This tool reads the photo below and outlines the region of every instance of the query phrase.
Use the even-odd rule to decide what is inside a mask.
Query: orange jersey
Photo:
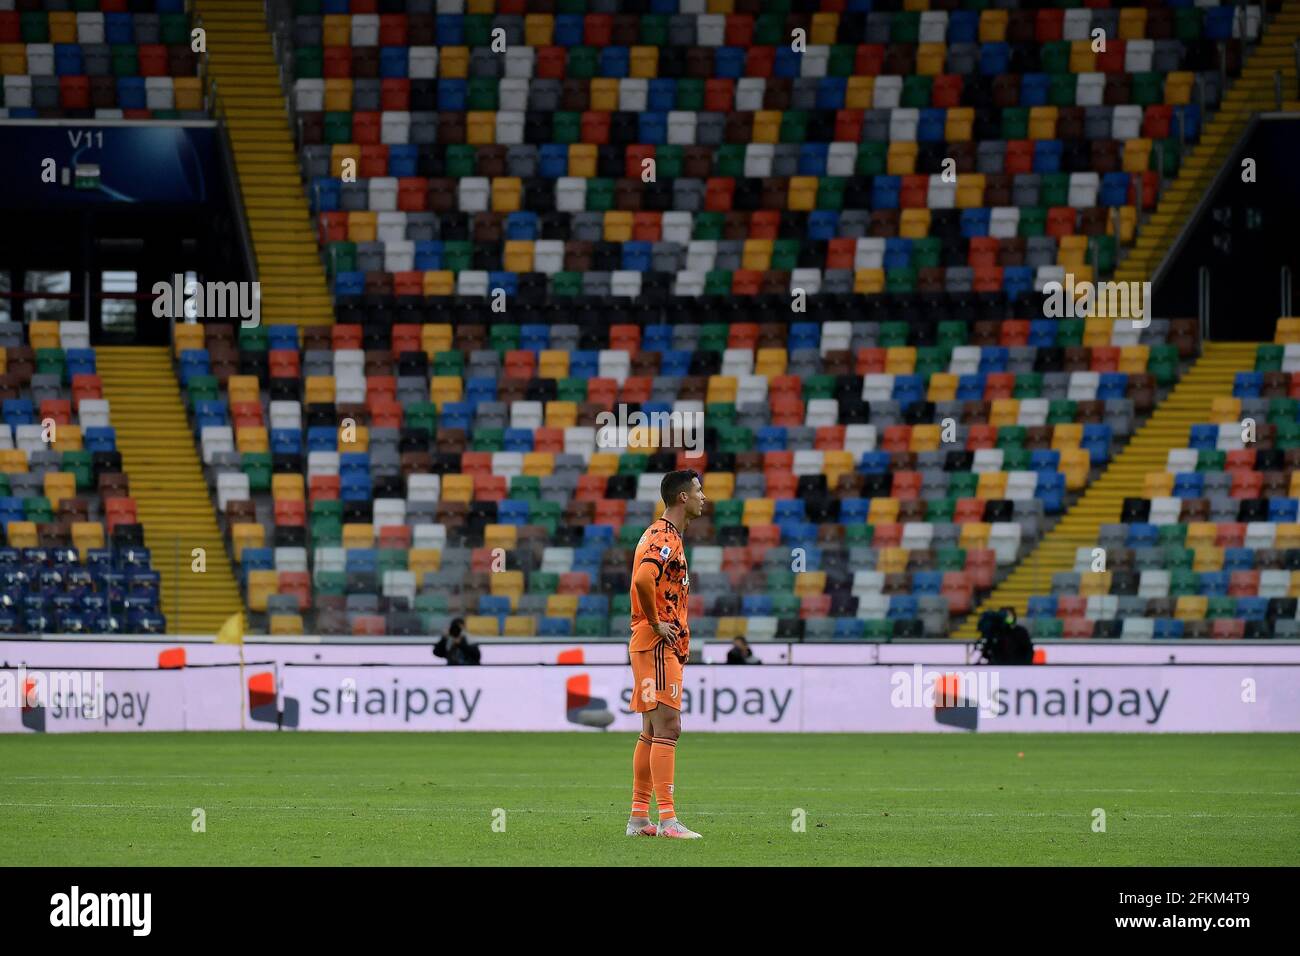
[[[677,528],[666,519],[659,518],[645,531],[636,547],[632,569],[633,583],[630,590],[632,635],[629,648],[632,652],[652,650],[662,640],[649,626],[635,587],[636,572],[646,563],[653,565],[656,574],[655,603],[657,621],[670,624],[678,637],[673,643],[673,649],[679,658],[685,660],[689,650],[688,605],[689,579],[683,540]]]

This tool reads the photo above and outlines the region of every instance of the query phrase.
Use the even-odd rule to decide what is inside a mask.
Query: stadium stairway
[[[1246,127],[1253,113],[1275,109],[1274,74],[1278,70],[1282,76],[1283,108],[1298,109],[1296,62],[1293,47],[1300,38],[1300,0],[1289,0],[1264,30],[1260,44],[1245,62],[1241,75],[1228,89],[1220,109],[1206,125],[1201,139],[1182,166],[1178,178],[1161,195],[1156,209],[1148,222],[1141,225],[1135,245],[1119,265],[1114,279],[1118,281],[1149,281],[1178,237]]]
[[[104,397],[110,401],[117,440],[154,567],[160,573],[161,607],[170,633],[214,635],[229,615],[242,606],[192,437],[167,347],[100,347],[96,350]],[[198,546],[206,550],[206,572],[193,572],[191,551]]]
[[[1030,595],[1050,593],[1053,573],[1073,570],[1078,546],[1094,547],[1102,524],[1120,522],[1124,498],[1135,488],[1142,489],[1146,473],[1164,469],[1169,449],[1185,446],[1191,425],[1208,420],[1214,398],[1231,394],[1235,373],[1254,366],[1256,343],[1204,343],[1200,358],[1106,470],[1041,542],[953,633],[954,638],[972,640],[978,639],[977,622],[982,611],[1010,605],[1021,620],[1026,616]]]
[[[262,316],[267,323],[328,324],[333,322],[332,302],[320,259],[297,164],[293,133],[289,126],[285,101],[280,92],[280,76],[262,6],[241,0],[196,0],[195,9],[207,34],[208,74],[216,83],[218,114],[227,125],[252,239],[262,291]]]

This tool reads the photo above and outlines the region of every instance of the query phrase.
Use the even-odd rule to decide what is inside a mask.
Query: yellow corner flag
[[[244,624],[242,610],[230,616],[222,625],[215,639],[216,644],[235,644],[242,645],[244,641]]]

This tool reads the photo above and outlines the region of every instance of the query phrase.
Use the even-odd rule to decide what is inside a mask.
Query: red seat
[[[1087,639],[1093,637],[1094,623],[1086,617],[1071,617],[1065,619],[1063,625],[1063,637],[1075,639]]]
[[[410,323],[403,323],[392,326],[392,349],[395,358],[404,352],[422,352],[422,343],[421,339],[422,329],[421,325]]]
[[[752,47],[755,25],[754,17],[749,14],[728,14],[725,21],[724,36],[724,45],[742,48]]]
[[[390,14],[380,14],[379,41],[379,46],[385,46],[404,47],[408,46],[408,18],[406,14]]]
[[[538,49],[535,60],[535,75],[540,78],[563,80],[566,72],[567,52],[563,47],[552,46]]]
[[[306,510],[304,501],[294,499],[276,499],[274,503],[274,520],[277,527],[306,527]]]
[[[876,76],[882,73],[885,55],[884,44],[860,44],[856,50],[853,75],[869,75]]]
[[[1012,140],[1007,142],[1004,161],[1004,173],[1010,175],[1032,172],[1034,151],[1033,141],[1029,140]]]
[[[814,449],[819,450],[843,450],[847,426],[841,425],[831,425],[827,426],[820,426],[815,430]]]
[[[939,108],[950,108],[962,106],[961,99],[963,87],[963,80],[960,75],[950,74],[944,74],[935,78],[932,87],[932,106]]]
[[[499,502],[506,499],[508,495],[508,480],[505,476],[491,475],[477,475],[474,480],[474,499],[480,501],[494,501]]]
[[[706,79],[705,86],[704,110],[724,113],[733,111],[734,97],[734,81],[727,78],[715,78]]]
[[[841,109],[836,112],[834,132],[834,141],[845,142],[858,142],[861,137],[862,128],[864,123],[864,110]]]
[[[461,473],[475,478],[492,475],[492,452],[466,451],[461,454]]]
[[[973,268],[990,267],[996,267],[999,244],[999,240],[994,237],[971,237],[967,264]]]
[[[1226,452],[1224,470],[1228,472],[1254,472],[1256,463],[1256,449],[1234,449]]]
[[[1260,572],[1256,570],[1242,570],[1232,572],[1230,577],[1229,596],[1238,597],[1252,597],[1258,595],[1260,576]]]
[[[790,471],[774,471],[765,473],[765,479],[767,496],[776,499],[790,499],[796,497],[798,480]]]
[[[745,75],[751,77],[771,77],[773,73],[775,57],[775,51],[773,47],[763,46],[751,46],[746,50],[745,67]]]
[[[159,44],[143,44],[138,47],[137,57],[140,76],[148,77],[150,76],[159,77],[168,75],[168,55],[166,46]]]
[[[756,525],[750,527],[748,541],[751,548],[757,547],[764,550],[780,545],[781,533],[779,526],[772,524]],[[783,495],[777,496],[769,487],[768,492],[770,497],[786,497]]]
[[[1026,346],[1029,340],[1030,328],[1030,320],[1014,319],[1001,322],[1000,345],[1004,347],[1019,347]]]
[[[1076,210],[1072,207],[1053,207],[1048,210],[1046,229],[1046,234],[1055,237],[1060,237],[1074,234],[1077,215]]]
[[[342,350],[358,350],[362,348],[362,327],[358,324],[337,324],[331,327],[331,337],[332,347],[335,351]]]
[[[976,498],[960,498],[954,507],[953,524],[960,524],[982,522],[985,505],[983,500]]]
[[[827,594],[805,595],[801,600],[800,616],[805,619],[810,618],[820,618],[829,616],[832,598]]]
[[[408,550],[410,549],[412,540],[412,530],[409,526],[401,525],[386,525],[379,528],[378,539],[378,547],[382,548]]]
[[[1063,28],[1064,10],[1055,8],[1044,8],[1037,10],[1035,25],[1035,34],[1038,44],[1063,40]]]
[[[531,378],[535,376],[536,353],[530,350],[511,350],[506,353],[504,364],[504,373],[507,378]]]
[[[585,572],[567,572],[560,575],[556,594],[585,596],[590,590],[590,582],[589,575]]]
[[[325,47],[324,51],[323,74],[325,78],[346,78],[351,76],[352,64],[351,47]]]
[[[71,402],[66,399],[46,399],[41,401],[39,408],[42,421],[46,419],[51,419],[58,425],[65,425],[71,423]]]
[[[410,80],[405,78],[389,78],[381,79],[381,108],[385,111],[395,111],[410,110]]]
[[[607,145],[609,141],[611,118],[611,114],[603,112],[587,111],[582,113],[581,122],[581,142],[598,145]]]
[[[613,17],[607,13],[591,13],[584,16],[584,43],[588,46],[603,47],[610,46],[612,42]]]
[[[1102,373],[1117,372],[1120,358],[1120,347],[1111,345],[1092,347],[1090,366],[1091,371]]]
[[[1107,38],[1105,49],[1097,54],[1095,62],[1095,68],[1098,72],[1107,73],[1125,73],[1125,62],[1126,40]]]
[[[599,502],[604,500],[607,479],[605,475],[589,474],[579,475],[576,491],[573,500]]]
[[[336,475],[314,475],[309,478],[309,498],[311,502],[322,500],[339,500],[340,494],[340,477]]]
[[[732,204],[735,188],[735,180],[731,177],[713,177],[708,179],[706,183],[705,206],[706,211],[728,211],[732,208]]]
[[[59,78],[60,98],[60,104],[63,109],[76,110],[87,110],[91,108],[90,97],[90,81],[88,76],[63,76]]]
[[[1156,104],[1145,107],[1142,133],[1143,137],[1153,139],[1166,139],[1171,136],[1173,111],[1172,106],[1163,104]]]
[[[905,425],[894,425],[885,427],[878,449],[889,452],[907,452],[910,446],[911,426]]]
[[[282,594],[291,595],[297,598],[299,610],[303,611],[311,606],[311,585],[309,572],[283,571],[279,573],[278,586],[278,592]]]
[[[973,601],[973,586],[967,573],[959,571],[950,571],[943,574],[941,593],[948,601],[950,614],[965,614],[970,611]]]
[[[598,525],[607,525],[615,527],[621,526],[624,522],[626,511],[626,501],[622,499],[605,499],[596,501],[594,523]]]
[[[1263,475],[1259,472],[1234,471],[1232,475],[1232,480],[1230,494],[1232,498],[1259,498],[1263,487]]]
[[[1014,373],[1005,372],[1003,373],[989,373],[986,377],[985,400],[992,401],[999,399],[1007,399],[1012,397],[1014,390],[1016,377]]]
[[[386,628],[384,616],[359,614],[352,618],[352,636],[367,636],[378,637],[384,635]]]
[[[990,449],[996,447],[997,427],[986,423],[969,425],[968,429],[966,449],[972,451],[983,449]]]
[[[894,473],[891,494],[895,498],[901,501],[919,500],[922,486],[922,476],[919,472],[901,471]]]
[[[875,347],[868,347],[857,350],[855,373],[859,375],[874,374],[885,374],[887,354],[885,348]]]
[[[872,539],[872,544],[876,549],[887,547],[900,547],[904,530],[902,524],[898,522],[885,522],[876,524]]]
[[[1226,548],[1238,548],[1244,546],[1246,530],[1246,524],[1239,522],[1227,522],[1218,525],[1215,543],[1217,547]]]
[[[804,402],[800,399],[781,396],[779,397],[770,397],[771,424],[780,427],[797,427],[803,423],[805,415]]]

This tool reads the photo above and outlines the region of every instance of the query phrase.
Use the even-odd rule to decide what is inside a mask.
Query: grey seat
[[[58,400],[61,396],[61,379],[58,374],[33,374],[30,385],[33,400],[36,404],[48,400]]]
[[[340,209],[344,211],[364,211],[368,209],[369,195],[368,181],[358,181],[356,182],[341,182],[340,187]]]
[[[685,261],[685,249],[680,243],[662,241],[653,243],[651,251],[653,272],[674,273],[682,269]]]
[[[765,497],[766,485],[764,477],[761,473],[753,472],[743,472],[736,475],[733,497],[743,500]]]
[[[582,276],[582,294],[591,297],[609,297],[611,293],[611,276],[609,272],[584,272]]]
[[[302,369],[304,377],[311,376],[328,376],[333,375],[333,352],[328,350],[312,349],[306,351],[303,358]]]
[[[477,404],[475,419],[475,428],[506,428],[510,418],[510,410],[506,403],[499,401],[485,401]]]
[[[1080,586],[1080,574],[1073,572],[1056,572],[1052,574],[1051,593],[1055,596],[1072,596],[1078,594]]]
[[[363,272],[382,271],[384,267],[384,258],[385,248],[383,242],[375,241],[358,243],[356,250],[358,270]],[[359,185],[364,187],[364,183],[344,184],[345,186],[352,185]],[[368,202],[364,195],[362,202]]]
[[[424,145],[437,143],[437,114],[431,111],[412,111],[411,120],[409,131],[411,144]]]
[[[403,405],[418,403],[426,400],[429,390],[428,381],[421,376],[399,376],[397,381],[396,400]]]
[[[850,270],[837,269],[824,271],[821,291],[822,295],[847,295],[852,293],[854,285],[854,273]]]
[[[1051,400],[1063,400],[1067,398],[1069,373],[1063,372],[1047,372],[1042,375],[1042,397]]]
[[[497,14],[492,17],[492,30],[500,29],[504,32],[504,36],[507,47],[522,45],[525,41],[525,22],[523,17],[515,14]]]
[[[1016,174],[1013,181],[1012,198],[1013,204],[1022,207],[1038,205],[1041,191],[1041,175],[1033,173]]]
[[[890,110],[884,109],[869,109],[864,111],[863,127],[861,137],[862,142],[889,142]]]
[[[936,523],[934,527],[931,543],[932,548],[956,546],[960,539],[961,526],[951,523]]]
[[[1000,175],[1004,167],[1006,144],[1002,140],[986,140],[979,143],[977,147],[977,157],[976,162],[977,172],[984,174]]]
[[[891,32],[891,14],[887,12],[872,12],[867,14],[866,33],[864,42],[872,44],[890,44]]]
[[[583,211],[571,214],[570,225],[573,240],[585,242],[598,242],[602,240],[604,229],[604,213],[596,211]]]
[[[674,327],[673,336],[673,346],[674,350],[694,352],[696,348],[700,333],[700,326],[692,324],[682,324]],[[21,327],[19,333],[21,336]]]
[[[59,105],[59,78],[55,76],[32,76],[31,80],[32,96],[32,107],[38,109],[57,109]]]
[[[805,641],[828,641],[834,637],[836,622],[834,618],[810,618],[805,621]]]
[[[137,45],[160,43],[160,16],[156,13],[135,13],[134,18],[134,40]]]
[[[500,78],[504,71],[504,58],[489,47],[479,47],[473,49],[469,68],[470,76],[474,78]]]
[[[670,403],[675,400],[680,388],[681,378],[677,376],[654,376],[652,383],[652,389],[651,396],[653,401]]]
[[[1105,106],[1085,106],[1084,137],[1089,140],[1110,138],[1111,132],[1113,107]]]
[[[696,45],[696,23],[694,15],[680,14],[674,14],[669,17],[668,30],[668,46],[675,46],[692,47]]]
[[[817,103],[817,90],[819,79],[815,77],[797,77],[793,80],[791,95],[791,109],[800,110],[815,110]]]
[[[852,323],[851,352],[862,348],[875,347],[879,339],[880,323],[873,321],[857,321]],[[840,224],[843,228],[843,216]],[[861,209],[856,212],[865,212]]]
[[[536,176],[539,156],[537,147],[533,144],[515,144],[508,147],[506,161],[508,174],[515,177],[526,178]]]
[[[436,214],[425,212],[413,212],[407,213],[406,230],[406,239],[413,241],[432,241],[438,239],[440,232],[438,220]]]
[[[1026,265],[1036,268],[1042,266],[1054,265],[1057,258],[1057,242],[1054,236],[1032,236],[1027,238],[1026,249]],[[1028,203],[1025,205],[1034,205],[1034,203]]]
[[[1140,339],[1141,344],[1155,345],[1167,343],[1170,327],[1170,320],[1162,318],[1153,318],[1146,329],[1141,330]]]
[[[717,244],[714,268],[733,272],[740,269],[743,246],[743,242],[739,240],[719,240]]]
[[[878,557],[877,549],[862,545],[854,545],[849,548],[849,557],[850,565],[856,570],[876,570]]]
[[[948,73],[956,75],[965,75],[975,73],[978,67],[978,45],[967,43],[949,45],[946,63],[946,69]]]
[[[696,133],[696,143],[700,145],[713,146],[721,145],[724,140],[725,132],[725,114],[717,112],[704,112],[697,114]]]
[[[530,111],[552,112],[558,109],[561,101],[562,89],[561,82],[556,79],[541,79],[535,78],[530,81],[528,105]]]
[[[945,276],[945,291],[950,294],[957,293],[970,293],[973,288],[973,268],[963,266],[947,268]]]
[[[793,143],[780,143],[774,145],[771,175],[778,177],[798,175],[799,144]],[[844,224],[841,219],[841,230]]]
[[[1008,371],[1016,375],[1032,373],[1036,355],[1036,349],[1031,346],[1015,346],[1008,349]]]
[[[83,68],[87,76],[104,76],[111,75],[111,50],[107,44],[86,44],[82,46],[83,56]]]
[[[354,111],[380,111],[382,103],[382,80],[371,78],[369,79],[354,79],[353,84],[352,99]]]
[[[322,46],[322,20],[320,16],[295,16],[293,27],[293,35],[294,43],[296,48]]]
[[[302,154],[301,163],[305,178],[309,180],[328,177],[330,169],[330,156],[331,146],[322,144],[315,144],[302,147]]]
[[[816,348],[800,348],[792,351],[790,355],[787,373],[805,378],[821,373],[822,366],[820,350]]]
[[[870,211],[861,209],[846,210],[841,213],[839,227],[840,235],[847,238],[861,238],[867,236],[870,225]]]

